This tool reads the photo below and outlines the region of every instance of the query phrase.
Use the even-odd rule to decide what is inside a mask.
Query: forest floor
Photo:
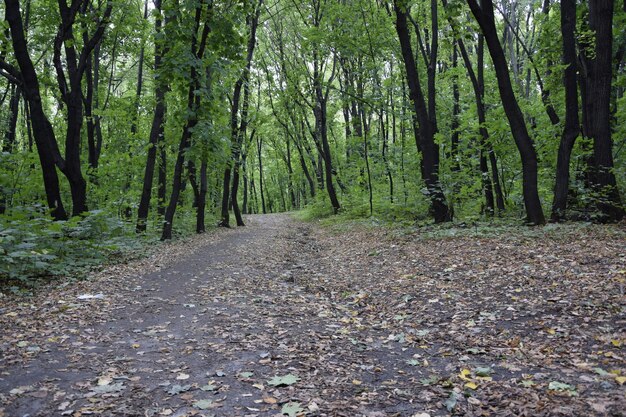
[[[108,268],[85,281],[41,290],[31,298],[4,296],[0,301],[0,416],[348,416],[400,416],[417,417],[453,415],[480,416],[618,416],[626,413],[626,296],[626,231],[623,225],[530,229],[527,233],[483,235],[466,231],[455,237],[427,237],[419,230],[356,226],[322,227],[281,214],[247,217],[247,227],[217,231],[165,246],[158,256]]]

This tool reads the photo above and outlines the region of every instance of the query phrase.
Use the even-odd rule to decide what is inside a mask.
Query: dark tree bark
[[[485,38],[492,60],[498,82],[498,86],[503,107],[511,128],[511,132],[521,157],[523,174],[523,196],[526,210],[527,220],[530,224],[538,225],[546,223],[538,192],[537,177],[537,156],[522,113],[513,90],[507,63],[497,32],[494,19],[492,0],[483,0],[480,7],[476,0],[467,0],[471,10],[477,21]]]
[[[206,196],[208,190],[207,179],[207,160],[202,160],[200,168],[200,185],[199,192],[197,200],[197,204],[196,233],[202,233],[206,231],[205,222]]]
[[[242,149],[241,160],[242,158],[242,166],[241,164],[243,175],[243,193],[242,210],[242,214],[251,214],[251,213],[248,207],[249,201],[248,172],[247,174],[248,169],[247,164],[247,155],[246,151]],[[254,130],[251,135],[251,137],[254,133]]]
[[[16,140],[16,135],[20,98],[22,95],[21,89],[14,83],[10,83],[9,118],[7,128],[5,134],[2,148],[3,152],[11,153],[14,148]]]
[[[159,142],[158,163],[157,195],[158,204],[157,207],[157,214],[160,216],[164,216],[166,207],[167,185],[167,147],[163,140]],[[163,138],[163,133],[158,137]]]
[[[259,161],[259,192],[261,197],[262,207],[262,213],[266,215],[266,208],[264,192],[263,177],[262,151],[263,138],[260,136],[258,136],[257,139],[258,163]]]
[[[490,154],[495,159],[495,155],[493,151],[485,123],[486,123],[484,99],[484,38],[482,34],[478,35],[477,56],[477,76],[474,81],[476,82],[474,88],[480,127],[479,128],[481,134],[479,163],[482,177],[482,183],[485,196],[486,206],[486,210],[489,215],[493,215],[495,211],[494,208],[494,199],[492,186],[492,182],[489,177],[486,154]],[[504,206],[502,192],[499,191],[497,199],[500,212],[504,210]],[[499,187],[498,173],[497,169],[492,165],[493,177],[496,187]],[[470,79],[474,76],[469,58],[466,62],[469,67]]]
[[[93,111],[94,105],[94,90],[93,57],[89,57],[87,61],[85,72],[85,85],[86,91],[83,98],[83,102],[85,114],[85,119],[87,127],[88,157],[88,166],[91,171],[91,178],[92,182],[97,182],[97,176],[94,174],[98,167],[98,157],[96,151],[96,137]],[[87,31],[83,30],[83,38],[87,37]]]
[[[587,124],[586,135],[593,139],[593,153],[591,175],[592,188],[596,196],[596,203],[601,215],[600,221],[620,221],[624,216],[624,210],[621,204],[621,199],[613,170],[612,142],[610,120],[611,116],[610,111],[612,71],[612,47],[613,41],[612,28],[614,0],[589,0],[589,6],[588,19],[589,29],[595,33],[595,45],[584,45],[581,56],[585,78],[586,102],[583,109],[584,119]]]
[[[61,159],[53,129],[44,112],[40,92],[39,81],[29,54],[20,9],[19,0],[5,0],[5,19],[9,25],[14,55],[19,67],[19,73],[15,72],[17,79],[22,79],[24,95],[29,104],[30,114],[30,119],[33,125],[34,137],[41,165],[46,196],[48,206],[54,219],[60,221],[68,218],[62,202],[56,166],[57,160]]]
[[[457,41],[454,41],[453,45],[452,60],[452,66],[455,71],[452,79],[453,101],[453,105],[451,125],[451,147],[452,171],[457,173],[460,171],[460,167],[458,151],[459,141],[459,130],[460,124],[459,120],[460,112],[460,97],[458,79],[458,75],[456,75],[456,70],[458,66],[458,50]]]
[[[316,102],[314,111],[316,126],[315,132],[321,143],[323,153],[321,155],[324,162],[325,183],[334,213],[337,214],[341,207],[336,193],[332,178],[333,174],[332,159],[330,147],[328,140],[327,127],[327,111],[328,87],[324,93],[322,86],[322,82],[319,67],[319,63],[315,57],[314,62],[314,86]]]
[[[288,136],[286,139],[286,157],[285,162],[287,167],[288,175],[288,190],[290,197],[291,207],[292,209],[297,207],[296,196],[294,189],[293,180],[293,175],[294,175],[291,157],[291,141]]]
[[[305,157],[300,143],[296,139],[295,143],[298,153],[301,167],[305,176],[309,186],[309,190],[311,198],[315,197],[316,190],[315,189],[315,183],[306,163]],[[304,137],[302,140],[306,140]]]
[[[235,84],[233,92],[231,110],[231,147],[232,159],[227,165],[224,171],[223,182],[223,188],[221,212],[221,219],[218,226],[225,227],[230,227],[229,222],[229,206],[234,203],[237,224],[240,226],[244,225],[236,200],[232,201],[233,195],[231,188],[231,172],[239,159],[239,128],[238,124],[239,103],[241,96],[241,90],[244,84],[248,82],[253,55],[256,44],[256,32],[263,3],[263,0],[258,0],[258,3],[253,13],[248,17],[247,22],[250,28],[247,46],[246,65],[241,75]],[[238,180],[238,169],[234,180]]]
[[[161,70],[162,60],[166,49],[161,41],[155,41],[154,71],[156,75],[155,84],[155,105],[153,119],[149,139],[149,144],[143,183],[142,192],[138,209],[138,216],[136,229],[137,233],[146,231],[146,225],[149,212],[154,174],[156,164],[157,152],[163,139],[164,129],[163,124],[166,110],[165,103],[165,94],[167,87],[164,83],[164,77],[159,76]],[[162,0],[155,0],[154,4],[157,11],[157,17],[155,20],[155,36],[158,40],[162,29],[162,21],[160,17],[162,5]],[[162,200],[159,198],[159,206],[162,206]]]
[[[87,59],[85,69],[85,92],[83,96],[83,103],[87,128],[88,158],[89,175],[92,182],[97,183],[97,176],[96,172],[98,167],[100,152],[102,144],[102,135],[99,116],[95,116],[93,110],[98,108],[99,101],[98,98],[99,76],[100,56],[100,41],[94,48],[93,52]],[[89,33],[86,21],[82,21],[82,28],[83,44],[89,43]],[[85,10],[89,6],[85,3]]]
[[[233,151],[233,172],[231,196],[231,202],[236,221],[237,226],[245,226],[243,220],[238,202],[238,198],[239,176],[242,162],[241,158],[242,148],[246,139],[247,132],[248,118],[249,98],[250,94],[249,83],[246,76],[246,79],[244,85],[244,95],[241,113],[241,122],[238,129],[236,142]]]
[[[563,78],[565,93],[565,126],[562,134],[557,157],[556,176],[552,208],[551,221],[558,222],[565,219],[570,176],[569,169],[571,154],[576,139],[581,132],[580,127],[577,82],[576,42],[575,38],[576,20],[576,0],[561,0],[561,24],[563,59],[563,63],[565,67]]]
[[[401,50],[406,72],[406,77],[410,96],[419,126],[415,132],[415,138],[418,149],[422,153],[421,166],[422,175],[430,198],[432,214],[436,223],[451,221],[451,214],[446,202],[439,180],[439,150],[433,138],[436,132],[436,118],[434,108],[434,97],[429,97],[433,100],[427,107],[420,83],[407,25],[407,19],[408,11],[398,4],[397,0],[393,2],[396,18],[396,30],[400,42]],[[428,86],[430,94],[434,94],[433,87],[434,81],[430,81],[430,76]],[[431,55],[431,67],[435,65],[436,59]],[[436,2],[432,0],[431,5]],[[434,19],[436,20],[436,13]]]
[[[193,62],[190,66],[190,81],[187,100],[187,106],[189,117],[184,125],[179,145],[176,163],[174,168],[172,189],[169,203],[166,209],[161,240],[166,240],[171,239],[172,235],[173,221],[181,192],[183,180],[183,174],[185,155],[191,144],[191,138],[193,129],[197,124],[198,120],[196,114],[198,108],[200,104],[200,95],[196,93],[200,86],[200,75],[196,65]],[[210,19],[207,17],[198,43],[198,33],[200,26],[200,22],[204,6],[204,1],[202,1],[196,6],[195,20],[191,45],[191,52],[197,62],[201,62],[203,57],[210,28]],[[211,8],[209,4],[209,9],[208,14]]]
[[[58,161],[57,165],[67,178],[70,185],[72,200],[72,215],[76,216],[88,211],[86,189],[86,182],[82,173],[80,153],[81,147],[81,132],[83,121],[83,105],[82,80],[93,50],[103,37],[112,9],[112,2],[107,2],[107,6],[92,37],[85,36],[86,41],[79,53],[76,49],[76,43],[74,35],[74,26],[79,10],[86,11],[86,0],[75,1],[68,5],[66,0],[58,0],[61,22],[54,43],[53,63],[56,70],[57,80],[62,99],[66,107],[66,128],[65,155],[63,161]],[[63,48],[65,63],[61,61]]]

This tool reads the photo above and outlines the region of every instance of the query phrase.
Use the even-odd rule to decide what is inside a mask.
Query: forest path
[[[424,416],[449,415],[451,411],[465,415],[622,415],[624,408],[624,302],[622,280],[626,264],[624,234],[582,232],[586,240],[545,235],[545,239],[467,238],[419,240],[414,236],[393,235],[382,229],[324,229],[295,220],[286,214],[248,216],[246,228],[213,231],[184,244],[167,245],[162,256],[109,269],[91,280],[41,293],[32,299],[3,302],[0,321],[5,333],[0,340],[0,416],[281,416]]]

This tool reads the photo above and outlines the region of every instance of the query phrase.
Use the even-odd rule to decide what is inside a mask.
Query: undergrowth
[[[554,239],[565,238],[574,236],[591,237],[597,234],[614,236],[618,238],[626,238],[626,223],[607,225],[598,224],[591,222],[577,222],[549,223],[543,226],[525,226],[523,220],[510,214],[500,217],[465,217],[461,220],[438,224],[434,224],[430,218],[413,216],[409,211],[396,210],[393,215],[371,215],[360,210],[344,209],[335,215],[330,206],[316,202],[294,213],[294,217],[302,221],[315,222],[333,232],[339,233],[356,227],[363,228],[386,229],[392,236],[423,240],[463,237],[478,238],[499,238],[503,240],[512,239],[516,240],[549,238]]]
[[[115,213],[98,210],[91,211],[65,221],[53,221],[41,206],[13,208],[9,214],[0,215],[0,292],[27,294],[42,285],[57,281],[64,282],[84,278],[91,272],[105,266],[147,256],[161,248],[159,237],[161,223],[157,218],[150,220],[147,234],[136,234],[134,221],[124,221]],[[174,237],[179,239],[195,235],[195,211],[180,209],[176,219],[177,228]],[[208,215],[206,219],[207,229],[218,222],[214,216]]]

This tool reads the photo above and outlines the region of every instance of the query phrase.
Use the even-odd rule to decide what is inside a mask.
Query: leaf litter
[[[4,331],[0,339],[0,415],[145,416],[177,415],[218,416],[390,416],[623,415],[624,404],[626,322],[623,286],[626,279],[626,233],[622,225],[537,230],[503,235],[424,236],[423,230],[368,228],[355,225],[327,229],[283,215],[251,216],[245,229],[221,230],[169,245],[160,255],[108,269],[83,282],[46,289],[29,298],[4,297],[0,318]],[[81,300],[82,295],[107,295]]]

